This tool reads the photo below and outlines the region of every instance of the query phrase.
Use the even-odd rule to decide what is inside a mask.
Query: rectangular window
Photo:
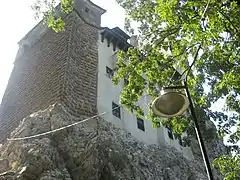
[[[112,103],[112,114],[117,117],[121,119],[121,113],[120,106],[113,102]]]
[[[181,136],[178,136],[178,140],[180,145],[183,146],[183,144]]]
[[[106,73],[109,78],[112,79],[113,75],[114,75],[114,71],[110,68],[107,66],[106,67]]]
[[[168,135],[170,139],[174,139],[172,131],[170,128],[167,128],[168,132]]]
[[[139,118],[137,118],[137,125],[138,129],[143,130],[141,131],[145,131],[144,120]]]

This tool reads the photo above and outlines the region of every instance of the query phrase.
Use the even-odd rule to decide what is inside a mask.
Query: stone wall
[[[173,148],[169,147],[154,145],[148,146],[136,140],[132,136],[120,129],[115,128],[114,126],[99,117],[96,117],[75,126],[47,135],[31,139],[16,141],[9,141],[0,148],[1,152],[0,163],[0,180],[34,180],[32,179],[46,180],[139,180],[207,180],[204,166],[202,161],[189,161]],[[25,137],[56,129],[83,120],[87,116],[72,117],[59,103],[45,110],[37,112],[26,118],[13,133],[11,137]],[[214,176],[216,180],[223,179],[218,176]]]
[[[67,109],[75,115],[84,114],[91,114],[96,113],[97,76],[96,72],[97,68],[98,54],[97,49],[98,29],[89,25],[83,21],[79,15],[75,11],[65,18],[66,25],[64,32],[56,33],[49,28],[39,37],[31,31],[25,38],[29,38],[32,44],[25,46],[24,51],[21,56],[17,58],[1,104],[0,125],[0,142],[3,142],[9,135],[12,130],[17,127],[19,121],[28,115],[38,110],[47,108],[48,106],[57,102],[61,102]],[[33,42],[33,38],[38,40]],[[100,22],[95,23],[100,25]]]
[[[66,71],[63,90],[63,103],[71,114],[76,116],[83,115],[95,115],[97,111],[97,80],[98,58],[98,51],[97,47],[98,35],[98,29],[94,28],[90,25],[86,25],[82,19],[76,15],[76,17],[72,20],[70,29],[71,33],[69,44],[68,55],[66,65]]]
[[[18,124],[20,120],[36,110],[43,109],[47,107],[51,104],[59,100],[63,83],[64,69],[63,63],[64,64],[66,60],[67,43],[69,38],[68,32],[61,33],[57,34],[50,30],[35,44],[30,47],[26,48],[24,54],[16,60],[15,64],[4,95],[1,106],[0,136],[1,140],[7,137],[9,134]]]

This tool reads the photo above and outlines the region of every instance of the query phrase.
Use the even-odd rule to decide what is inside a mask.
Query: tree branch
[[[183,52],[177,55],[172,58],[173,59],[177,57],[182,55],[183,54],[191,48],[195,46],[196,45],[201,44],[198,42],[196,43],[191,45],[185,49],[184,50]]]
[[[163,32],[166,32],[165,36],[162,38],[161,38],[159,42],[156,42],[156,46],[161,45],[164,40],[168,37],[178,32],[180,28],[178,27],[174,27],[176,28],[168,29],[162,31],[161,30],[159,34]]]
[[[199,44],[200,46],[200,43],[198,42],[196,43],[195,43],[184,49],[185,50],[181,52],[183,53],[180,53],[177,55],[171,58],[171,60],[172,60],[177,57],[180,56],[193,47]],[[170,86],[172,82],[172,80],[173,78],[176,71],[175,70],[170,79],[170,83],[167,85]],[[184,69],[184,72],[181,74],[179,79],[181,79],[183,75],[188,69],[187,67],[185,71]]]
[[[199,51],[201,48],[201,43],[198,48],[193,61],[191,65],[189,66],[188,71],[186,77],[186,79],[189,74],[191,69],[195,63],[196,62]]]
[[[198,56],[199,51],[201,49],[201,43],[198,48],[193,61],[192,64],[189,67],[185,69],[181,75],[180,80],[182,77],[187,72],[187,74],[186,77],[189,75],[191,69],[195,63],[197,59],[197,56]],[[188,71],[188,72],[187,71]]]
[[[229,19],[230,18],[226,16],[223,12],[219,11],[218,11],[224,18],[228,20],[228,21],[236,31],[238,34],[239,31],[235,25],[233,25],[232,21]]]

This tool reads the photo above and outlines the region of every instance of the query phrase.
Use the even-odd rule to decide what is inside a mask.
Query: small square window
[[[107,66],[106,67],[106,73],[109,78],[112,79],[113,75],[114,75],[114,71],[110,68]]]
[[[112,114],[117,117],[121,119],[121,113],[120,106],[113,102],[112,103]]]
[[[167,128],[168,132],[168,135],[170,139],[174,139],[172,130],[169,128]]]
[[[144,120],[139,118],[137,118],[137,125],[138,129],[143,130],[141,131],[145,131]]]

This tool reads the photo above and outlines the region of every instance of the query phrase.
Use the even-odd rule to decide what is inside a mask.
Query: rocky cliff
[[[154,145],[148,146],[134,139],[127,133],[122,130],[116,128],[98,117],[71,127],[43,136],[23,140],[13,141],[9,141],[1,147],[0,174],[0,180],[13,180],[17,179],[22,180],[203,180],[207,179],[202,161],[196,160],[191,162],[186,159],[173,148]],[[52,106],[45,110],[33,114],[25,118],[11,135],[11,138],[30,136],[59,128],[86,118],[87,117],[75,118],[68,114],[61,105],[57,104]]]

